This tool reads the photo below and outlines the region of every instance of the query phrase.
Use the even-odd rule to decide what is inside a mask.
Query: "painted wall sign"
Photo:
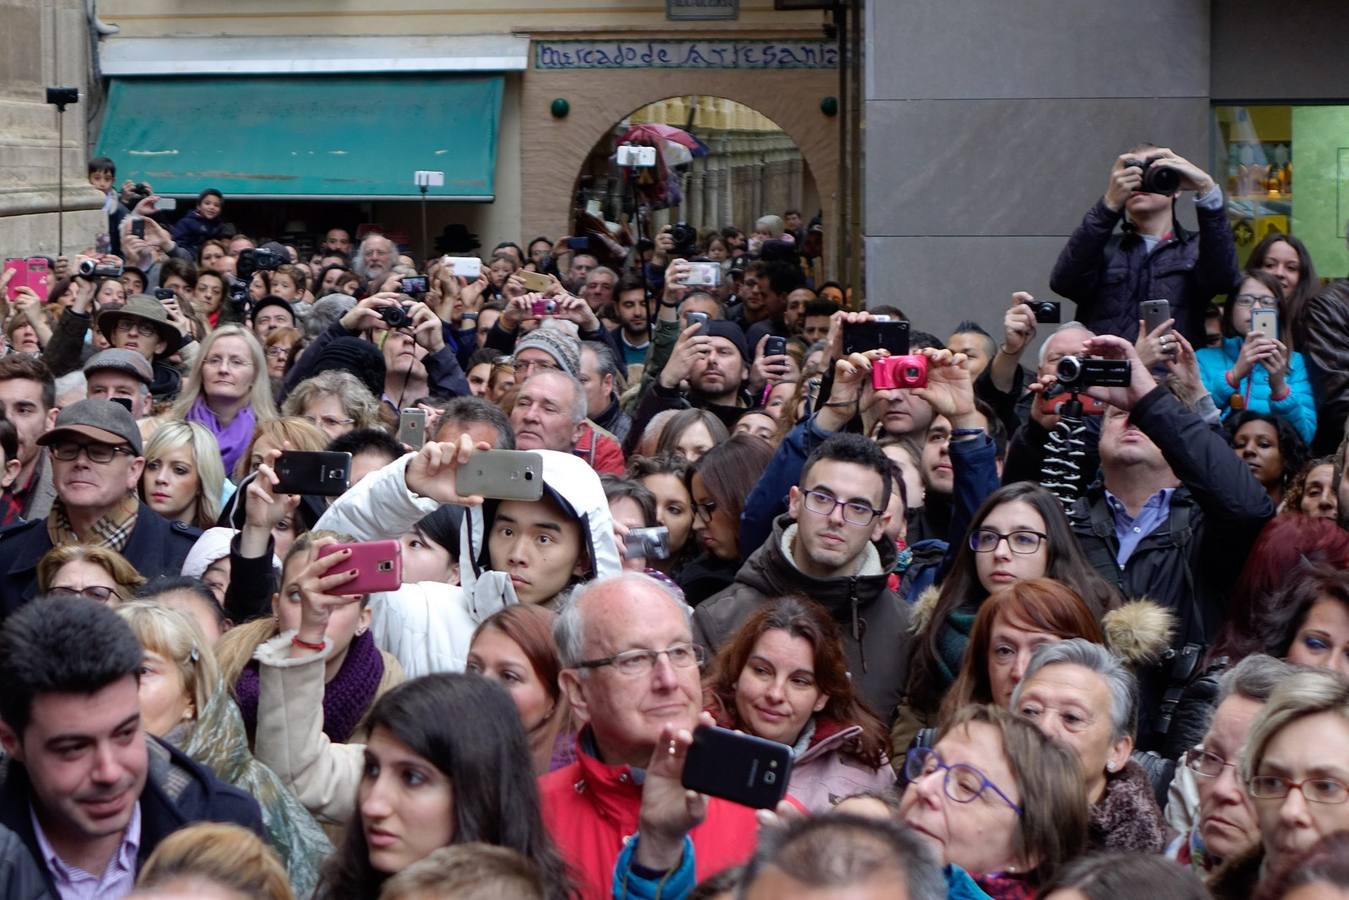
[[[835,43],[822,41],[720,40],[699,41],[683,40],[655,40],[579,41],[540,41],[535,43],[535,68],[552,70],[587,69],[693,68],[700,69],[832,69],[838,66],[838,51]]]
[[[738,20],[739,0],[666,0],[668,20]]]

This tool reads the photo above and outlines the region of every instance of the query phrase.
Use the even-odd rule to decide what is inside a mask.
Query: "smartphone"
[[[787,351],[787,341],[785,337],[777,336],[769,336],[764,343],[763,356],[768,357],[785,355]]]
[[[415,296],[427,294],[429,285],[427,276],[405,276],[400,281],[400,292]]]
[[[773,809],[786,795],[792,767],[792,751],[788,745],[718,727],[700,726],[693,733],[693,741],[688,753],[681,782],[685,788],[724,799],[752,808]]]
[[[1254,308],[1251,314],[1251,331],[1257,331],[1266,337],[1279,340],[1278,309]]]
[[[532,501],[541,499],[543,492],[543,457],[538,453],[526,451],[492,450],[477,452],[464,464],[459,467],[456,478],[456,491],[461,496],[479,495],[487,498]]]
[[[456,277],[461,277],[471,281],[476,281],[481,275],[482,263],[481,259],[474,257],[457,257],[445,256],[441,258],[443,264],[451,266]]]
[[[521,279],[526,289],[530,292],[535,292],[542,293],[552,288],[553,284],[551,280],[546,276],[538,273],[525,270],[520,270],[516,273]]]
[[[157,212],[177,210],[177,200],[174,198],[159,197],[156,201],[155,206]]]
[[[173,290],[165,288],[156,288],[153,293],[156,299],[162,302],[163,301],[171,300],[176,298],[176,294]]]
[[[135,216],[131,218],[130,230],[130,234],[135,237],[143,239],[145,236],[145,223],[143,218],[139,216]]]
[[[1140,305],[1140,311],[1146,331],[1150,333],[1167,321],[1172,318],[1169,300],[1163,299],[1143,301]]]
[[[688,262],[689,268],[682,283],[686,286],[715,287],[721,283],[721,265],[716,262]]]
[[[274,467],[280,483],[273,488],[275,494],[303,494],[321,496],[337,496],[345,492],[349,485],[352,457],[350,453],[322,451],[282,451]]]
[[[344,549],[352,550],[350,558],[324,572],[325,576],[355,567],[358,573],[355,579],[335,590],[342,595],[351,595],[395,591],[402,586],[401,545],[399,541],[393,539],[368,542],[327,544],[320,547],[316,556],[323,558]]]
[[[397,440],[415,450],[420,449],[424,444],[427,415],[425,410],[418,408],[406,408],[401,410]]]
[[[43,257],[30,257],[27,261],[27,285],[37,296],[39,301],[45,303],[48,299],[48,285],[49,265],[47,259]]]
[[[27,286],[28,273],[26,260],[18,258],[9,258],[4,261],[4,270],[13,270],[14,273],[6,289],[6,299],[12,301],[16,299],[18,288]]]
[[[707,333],[707,324],[710,319],[709,314],[702,312],[688,312],[686,318],[689,325],[698,324],[699,330],[694,334],[699,335],[703,335]]]
[[[858,323],[844,326],[843,335],[843,347],[845,355],[877,349],[887,349],[892,356],[909,355],[910,342],[910,326],[907,321],[897,320],[884,320]]]
[[[630,529],[625,536],[625,559],[639,558],[661,560],[668,559],[670,555],[669,530],[663,526]]]
[[[590,238],[584,236],[580,237],[569,237],[567,240],[567,245],[570,250],[574,252],[583,252],[588,253],[590,250]]]

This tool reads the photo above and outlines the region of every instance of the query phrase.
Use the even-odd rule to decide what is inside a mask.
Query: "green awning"
[[[148,181],[158,194],[194,196],[207,187],[218,188],[227,198],[384,199],[419,198],[414,171],[444,171],[444,186],[428,188],[428,200],[493,201],[495,160],[504,81],[502,76],[411,74],[372,76],[151,77],[112,79],[96,153],[115,160],[119,180]]]

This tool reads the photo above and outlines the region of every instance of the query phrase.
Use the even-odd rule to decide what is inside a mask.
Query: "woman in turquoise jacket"
[[[1305,440],[1311,441],[1316,429],[1316,407],[1305,359],[1301,353],[1291,352],[1277,334],[1265,334],[1251,329],[1252,315],[1254,309],[1281,309],[1284,295],[1279,282],[1268,272],[1247,270],[1244,274],[1239,288],[1230,295],[1224,307],[1223,319],[1225,336],[1221,346],[1197,350],[1196,354],[1204,384],[1224,418],[1244,409],[1283,416],[1290,421]],[[1286,334],[1286,317],[1280,316],[1280,330]]]

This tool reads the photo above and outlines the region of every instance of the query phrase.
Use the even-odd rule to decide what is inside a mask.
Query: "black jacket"
[[[1298,349],[1305,355],[1317,402],[1318,428],[1313,449],[1317,455],[1327,455],[1335,452],[1344,435],[1346,418],[1349,418],[1349,279],[1334,282],[1308,301],[1304,308],[1301,322],[1294,324]]]
[[[19,836],[9,829],[0,825],[0,887],[0,897],[4,900],[49,900],[53,896],[49,889],[49,883],[42,866],[37,863]]]
[[[197,822],[210,821],[236,824],[247,828],[266,841],[267,837],[258,803],[245,792],[220,780],[208,769],[165,742],[146,736],[149,768],[145,786],[139,798],[141,809],[141,837],[137,855],[138,873],[159,843],[173,832]],[[58,895],[41,854],[31,819],[31,786],[24,766],[8,758],[0,760],[0,825],[13,831],[39,869],[52,896]]]
[[[1228,292],[1237,282],[1239,272],[1233,238],[1225,209],[1211,210],[1196,205],[1199,233],[1190,233],[1173,221],[1173,233],[1160,241],[1149,253],[1143,238],[1126,227],[1121,239],[1111,239],[1123,214],[1109,209],[1101,199],[1086,214],[1060,254],[1050,278],[1050,290],[1077,303],[1077,318],[1097,334],[1118,335],[1132,342],[1138,338],[1139,303],[1152,299],[1169,299],[1178,329],[1196,346],[1204,346],[1204,322],[1208,303],[1215,295]]]
[[[1173,611],[1179,624],[1172,638],[1173,652],[1190,643],[1205,647],[1214,640],[1227,615],[1226,599],[1257,534],[1276,511],[1266,492],[1226,442],[1197,415],[1186,410],[1164,387],[1158,387],[1135,406],[1130,420],[1158,446],[1181,484],[1171,497],[1169,520],[1141,541],[1122,569],[1116,562],[1118,547],[1113,514],[1105,498],[1105,485],[1097,482],[1070,510],[1073,528],[1095,570],[1129,599],[1147,598]],[[1160,669],[1139,671],[1142,708],[1138,744],[1141,749],[1156,749],[1157,735],[1151,735],[1146,713],[1155,709],[1166,686],[1166,674]]]
[[[37,593],[36,567],[39,561],[52,546],[45,518],[27,521],[0,530],[0,619],[0,623],[12,612],[35,597]],[[200,530],[178,522],[170,522],[144,504],[140,504],[134,529],[122,554],[147,581],[162,575],[179,575],[185,558],[201,534]]]
[[[890,722],[904,690],[911,642],[909,605],[888,588],[888,576],[895,566],[897,553],[893,542],[883,539],[872,544],[879,556],[879,573],[847,577],[817,578],[804,574],[783,551],[784,530],[795,523],[788,514],[777,518],[770,538],[746,560],[729,588],[695,608],[693,618],[694,640],[714,652],[767,600],[791,594],[801,594],[824,606],[838,624],[854,684],[862,697],[882,721]]]

